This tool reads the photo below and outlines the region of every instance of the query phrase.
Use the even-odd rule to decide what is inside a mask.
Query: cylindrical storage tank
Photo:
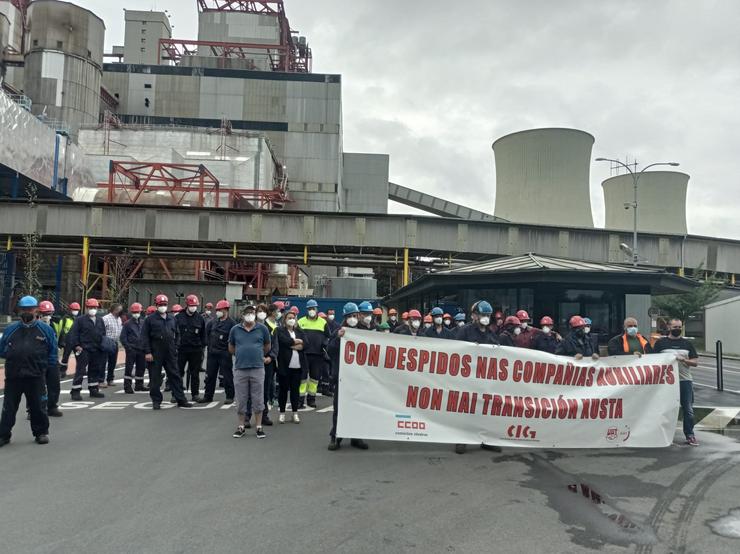
[[[639,177],[637,189],[637,199],[638,231],[643,232],[687,235],[687,218],[686,205],[689,174],[672,171],[648,171]],[[605,179],[602,184],[605,202],[605,228],[610,229],[632,231],[634,227],[634,214],[632,208],[634,201],[634,183],[631,173]]]
[[[545,128],[522,131],[504,136],[493,143],[496,169],[496,191],[495,216],[516,223],[525,223],[574,227],[594,227],[590,199],[590,163],[594,137],[590,134],[576,129],[556,128]]]
[[[74,136],[81,125],[98,123],[105,29],[104,21],[90,11],[70,3],[53,0],[37,0],[30,5],[28,12],[29,31],[27,35],[25,62],[24,90],[33,102],[33,113],[37,115],[45,113],[47,118],[66,122]]]

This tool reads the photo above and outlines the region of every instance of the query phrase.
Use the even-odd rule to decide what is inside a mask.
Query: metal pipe
[[[716,356],[717,378],[717,390],[721,392],[724,390],[723,377],[723,346],[721,340],[716,340]]]
[[[407,286],[409,283],[409,249],[404,247],[404,255],[403,278],[403,287]]]

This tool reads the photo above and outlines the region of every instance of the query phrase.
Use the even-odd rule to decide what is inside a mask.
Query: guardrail
[[[717,379],[717,390],[721,392],[724,390],[723,369],[723,346],[721,340],[716,340],[716,357]]]

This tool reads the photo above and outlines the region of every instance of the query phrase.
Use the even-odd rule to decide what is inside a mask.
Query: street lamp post
[[[638,172],[625,163],[619,160],[600,157],[595,159],[596,162],[607,161],[613,163],[626,169],[631,175],[633,182],[634,197],[631,206],[633,209],[634,222],[633,233],[632,258],[633,266],[637,267],[639,262],[637,241],[638,233],[638,184],[640,177],[644,174],[647,169],[657,166],[669,166],[676,167],[680,165],[678,162],[659,162],[650,164],[646,166]]]

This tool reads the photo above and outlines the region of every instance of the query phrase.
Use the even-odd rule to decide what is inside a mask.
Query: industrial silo
[[[496,170],[496,191],[495,216],[514,222],[575,227],[593,227],[589,181],[591,156],[594,137],[590,134],[576,129],[556,128],[527,130],[507,135],[493,142]]]
[[[33,102],[33,113],[37,115],[44,114],[47,119],[65,121],[74,136],[81,125],[98,123],[99,115],[105,26],[102,20],[90,11],[70,3],[53,0],[37,0],[30,5],[28,12],[29,31],[27,35],[25,62],[25,93]]]
[[[639,177],[637,190],[638,214],[638,231],[643,232],[677,234],[687,234],[686,204],[689,175],[673,171],[648,171]],[[634,214],[632,207],[634,200],[634,183],[631,173],[605,179],[602,184],[605,202],[605,227],[609,229],[633,231],[634,226]]]

